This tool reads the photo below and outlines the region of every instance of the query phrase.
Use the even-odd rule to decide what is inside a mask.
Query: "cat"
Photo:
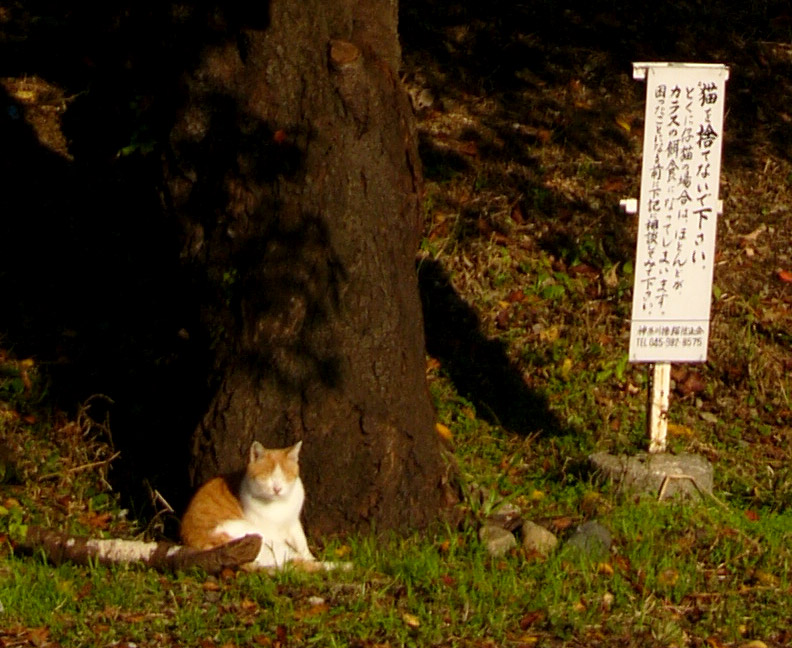
[[[298,460],[302,442],[284,449],[268,449],[255,440],[250,447],[248,464],[244,472],[234,476],[214,478],[203,485],[193,497],[182,519],[181,534],[183,542],[188,546],[200,549],[209,549],[251,534],[261,536],[262,542],[258,556],[248,569],[282,568],[288,562],[300,563],[310,570],[312,564],[319,569],[331,567],[317,561],[309,549],[300,518],[305,497],[304,488],[300,477]]]

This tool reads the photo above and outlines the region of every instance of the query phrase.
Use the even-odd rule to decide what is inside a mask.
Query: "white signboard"
[[[720,209],[719,183],[725,88],[729,68],[719,65],[635,63],[634,77],[647,79],[647,95],[640,198],[638,210],[639,218],[629,356],[631,362],[705,362],[707,355],[712,280],[714,266],[717,216]]]

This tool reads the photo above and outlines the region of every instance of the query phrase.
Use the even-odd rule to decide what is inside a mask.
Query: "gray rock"
[[[612,542],[611,535],[607,528],[595,521],[589,521],[579,526],[567,542],[567,545],[576,548],[593,560],[600,560],[605,558],[608,554]]]
[[[678,495],[698,497],[703,493],[712,493],[713,485],[713,469],[711,464],[701,455],[685,453],[678,455],[640,453],[634,456],[616,455],[601,452],[590,455],[589,460],[595,470],[606,479],[620,484],[624,490],[634,493],[643,493],[665,499]]]
[[[490,555],[497,557],[502,556],[508,552],[512,548],[517,546],[517,541],[514,535],[509,531],[499,526],[486,524],[479,531],[479,537],[481,541],[485,546]]]
[[[542,526],[530,521],[525,521],[522,526],[522,544],[525,549],[529,551],[534,551],[543,556],[549,555],[557,546],[558,540],[554,534]]]

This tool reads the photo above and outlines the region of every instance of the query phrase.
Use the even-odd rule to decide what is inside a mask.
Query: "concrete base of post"
[[[713,488],[713,468],[709,461],[700,455],[686,453],[678,455],[672,455],[665,453],[641,453],[631,456],[617,455],[601,452],[590,456],[589,461],[597,474],[608,481],[618,484],[625,492],[650,495],[660,500],[671,498],[675,496],[690,497],[700,497],[705,494],[711,495]]]

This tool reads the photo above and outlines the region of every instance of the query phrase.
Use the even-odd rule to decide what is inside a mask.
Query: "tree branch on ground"
[[[139,564],[161,571],[176,571],[197,567],[211,574],[216,574],[226,569],[237,569],[255,560],[260,548],[261,540],[260,536],[250,535],[209,550],[200,550],[168,542],[150,542],[119,539],[93,539],[72,536],[66,533],[30,526],[24,539],[16,544],[17,548],[29,554],[41,550],[50,561],[56,564],[68,561],[84,565],[94,562],[104,565]]]

